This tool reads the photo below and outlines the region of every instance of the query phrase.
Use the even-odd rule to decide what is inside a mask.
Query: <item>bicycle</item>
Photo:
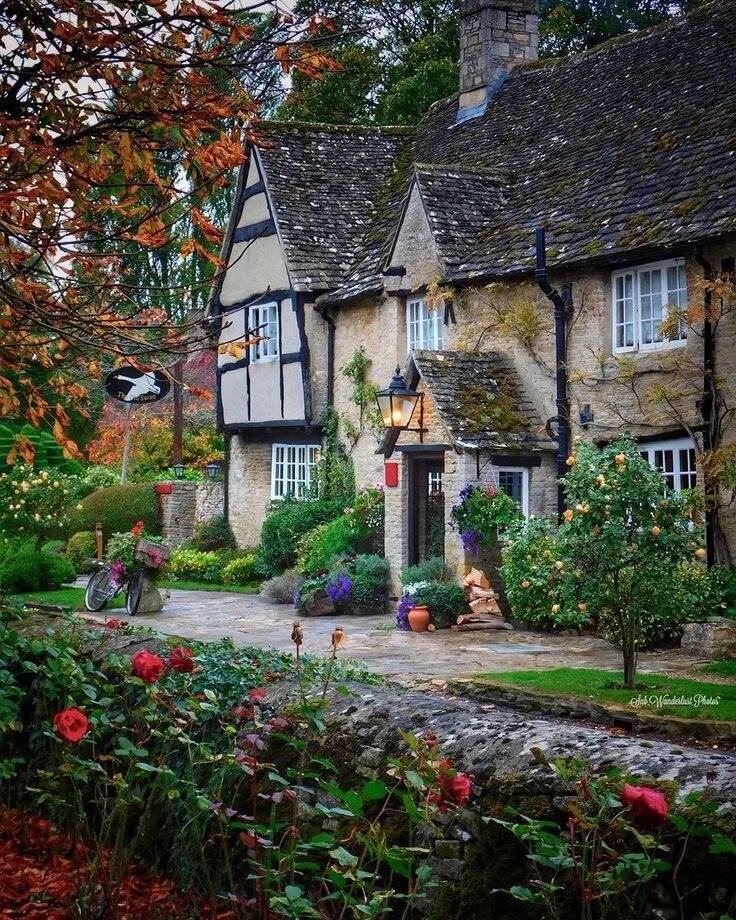
[[[90,577],[85,592],[85,607],[91,612],[101,612],[121,591],[126,590],[126,611],[129,616],[135,616],[139,607],[143,591],[144,573],[141,569],[136,571],[124,582],[119,583],[113,578],[111,565],[106,563]]]

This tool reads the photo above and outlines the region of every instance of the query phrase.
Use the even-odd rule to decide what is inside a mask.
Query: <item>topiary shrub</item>
[[[258,566],[263,575],[274,575],[294,566],[296,561],[298,541],[317,526],[333,520],[342,515],[344,504],[343,500],[327,500],[323,499],[299,500],[288,497],[273,505],[262,527]]]
[[[301,586],[306,580],[304,574],[294,569],[289,569],[262,584],[261,593],[265,596],[279,603],[293,605],[295,601],[295,597]]]
[[[65,555],[67,560],[74,568],[76,572],[81,573],[88,571],[85,562],[96,557],[96,543],[94,531],[80,531],[70,537],[66,545]]]
[[[175,579],[196,581],[208,583],[222,583],[224,566],[223,561],[216,553],[212,552],[205,553],[195,549],[189,549],[179,548],[172,553],[168,568],[169,575]]]
[[[192,547],[204,552],[228,549],[237,549],[237,544],[233,533],[227,520],[223,514],[219,514],[199,525],[191,541]]]
[[[229,562],[225,567],[223,571],[223,583],[227,584],[242,585],[247,585],[257,580],[256,567],[257,557],[255,553],[248,553]]]
[[[6,592],[31,592],[39,590],[54,590],[75,580],[76,574],[73,566],[64,558],[49,552],[36,552],[33,543],[25,542],[7,547],[0,562],[0,588]]]
[[[102,523],[104,542],[114,533],[129,531],[139,521],[143,521],[147,533],[155,535],[162,533],[158,498],[152,485],[148,484],[130,484],[113,486],[101,489],[86,497],[81,504],[81,508],[74,509],[70,514],[69,533],[74,534],[80,531],[94,531],[97,522]]]

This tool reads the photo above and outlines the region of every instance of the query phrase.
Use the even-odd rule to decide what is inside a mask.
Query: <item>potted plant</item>
[[[464,589],[457,584],[446,582],[431,582],[428,586],[422,589],[419,594],[419,601],[429,609],[429,620],[436,629],[447,628],[456,622],[457,616],[468,608]]]
[[[426,580],[411,584],[405,585],[403,594],[397,607],[396,624],[401,629],[420,632],[426,631],[429,624],[429,612],[425,605],[420,599],[420,593],[430,585]]]

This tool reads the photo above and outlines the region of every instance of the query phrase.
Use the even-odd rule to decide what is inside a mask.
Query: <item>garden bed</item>
[[[471,678],[450,681],[449,688],[459,694],[524,710],[645,732],[663,732],[673,738],[692,738],[729,745],[736,744],[736,685],[661,675],[639,674],[636,690],[622,688],[623,673],[592,669],[556,668],[557,669],[486,673]]]

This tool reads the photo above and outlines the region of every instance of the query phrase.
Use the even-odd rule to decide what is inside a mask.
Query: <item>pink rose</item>
[[[621,799],[623,804],[631,808],[633,818],[644,824],[653,825],[661,824],[667,819],[668,807],[665,797],[661,792],[643,786],[632,786],[626,783]]]

